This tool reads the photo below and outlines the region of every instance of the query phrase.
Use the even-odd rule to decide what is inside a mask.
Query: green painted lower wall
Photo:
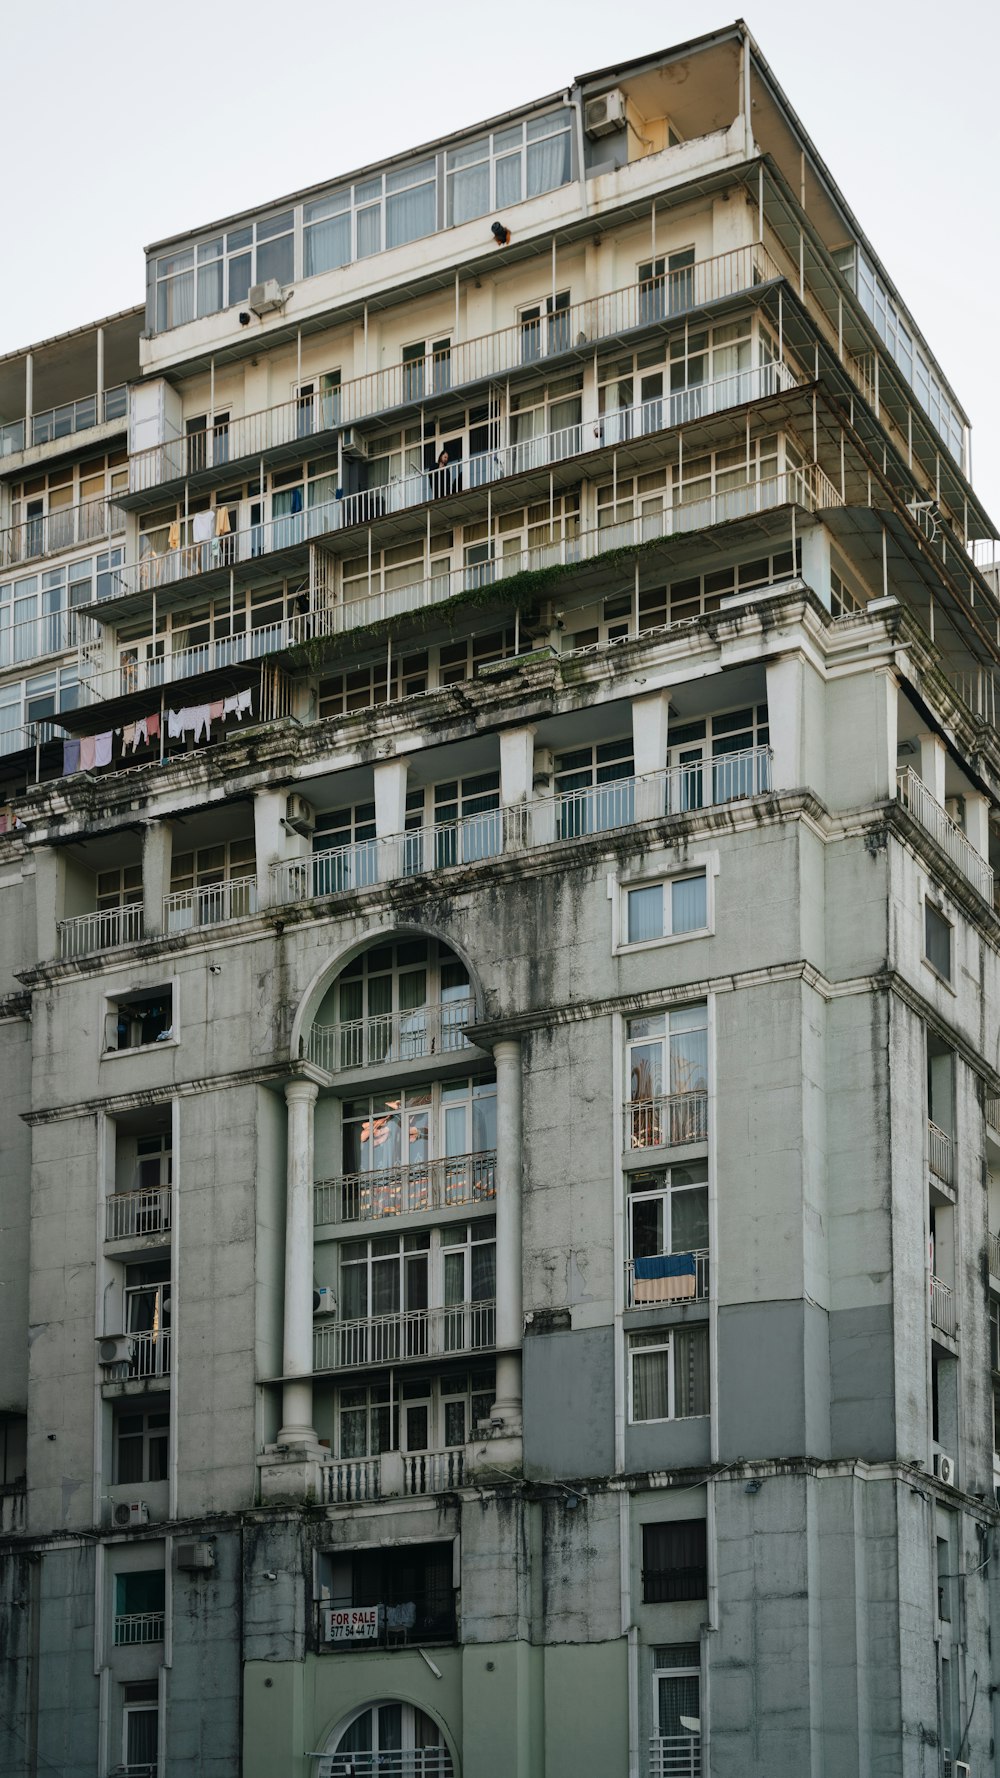
[[[243,1778],[312,1778],[316,1768],[308,1754],[325,1748],[334,1729],[357,1708],[380,1699],[402,1700],[418,1706],[439,1722],[453,1755],[456,1778],[580,1778],[584,1772],[601,1772],[601,1778],[628,1778],[627,1654],[625,1640],[611,1643],[535,1647],[523,1642],[428,1649],[428,1655],[442,1676],[437,1678],[417,1649],[308,1656],[304,1662],[252,1662],[245,1665]]]

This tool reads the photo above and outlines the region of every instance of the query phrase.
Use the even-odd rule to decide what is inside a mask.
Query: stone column
[[[989,799],[980,793],[965,792],[965,831],[970,842],[983,858],[989,859],[989,824],[990,806]]]
[[[802,579],[817,595],[827,610],[831,609],[832,590],[831,585],[831,558],[830,535],[823,526],[818,524],[806,528],[801,535],[802,567]]]
[[[313,1185],[314,1109],[319,1090],[313,1082],[296,1080],[286,1085],[287,1119],[287,1184],[284,1285],[283,1368],[282,1426],[277,1438],[280,1444],[316,1445],[317,1439],[312,1423],[313,1258]]]
[[[658,775],[665,770],[668,744],[669,691],[658,691],[633,698],[631,709],[632,721],[634,770],[636,778],[635,817],[637,821],[656,818],[664,813],[666,805],[664,785]]]
[[[142,836],[143,916],[143,930],[146,937],[161,933],[164,929],[164,900],[170,891],[172,848],[172,833],[168,821],[152,821],[144,826]]]
[[[288,789],[264,789],[255,791],[253,802],[255,849],[255,871],[257,886],[257,907],[263,908],[310,893],[312,880],[307,864],[311,849],[309,838],[284,826],[288,802]],[[270,868],[274,865],[297,860],[302,862],[303,869],[287,879],[282,873],[276,880]]]
[[[507,1431],[519,1434],[521,1427],[521,1345],[523,1334],[522,1280],[522,1103],[521,1048],[517,1040],[503,1040],[493,1046],[497,1078],[497,1157],[496,1168],[497,1238],[496,1285],[496,1339],[498,1348],[516,1347],[518,1351],[498,1357],[494,1416],[503,1420]]]
[[[533,724],[502,731],[499,737],[500,755],[500,795],[505,825],[505,849],[532,843],[528,827],[533,788],[534,748],[535,729]]]
[[[945,800],[946,749],[941,737],[931,732],[923,732],[917,737],[920,751],[919,776],[930,794],[943,808]]]
[[[404,835],[408,770],[406,759],[395,758],[377,762],[374,766],[374,790],[376,833],[378,848],[378,874],[380,882],[404,874],[404,842],[400,836]]]

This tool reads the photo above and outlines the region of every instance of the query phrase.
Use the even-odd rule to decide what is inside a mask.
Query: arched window
[[[424,1711],[408,1703],[384,1701],[366,1706],[333,1732],[329,1751],[322,1757],[318,1778],[383,1778],[454,1778],[451,1756],[438,1726]]]

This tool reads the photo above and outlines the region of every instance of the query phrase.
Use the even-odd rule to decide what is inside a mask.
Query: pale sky
[[[566,86],[577,73],[676,43],[731,21],[724,0],[631,0],[624,6],[591,0],[506,0],[498,7],[388,0],[348,7],[308,0],[176,1],[166,10],[107,0],[75,5],[9,6],[3,22],[4,120],[8,180],[0,263],[0,354],[142,301],[144,244],[319,181]],[[931,346],[973,423],[973,480],[994,519],[1000,522],[1000,371],[991,340],[1000,284],[996,193],[1000,160],[1000,9],[995,0],[851,0],[812,10],[797,0],[748,0],[747,25]]]

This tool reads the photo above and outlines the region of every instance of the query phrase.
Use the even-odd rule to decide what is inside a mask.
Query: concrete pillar
[[[144,825],[142,837],[143,925],[145,937],[164,931],[164,899],[170,892],[172,849],[172,829],[167,821],[153,821]]]
[[[967,792],[965,796],[965,830],[970,843],[982,857],[989,860],[989,824],[990,804],[988,798],[979,793]]]
[[[290,885],[281,880],[277,884],[272,876],[271,865],[309,857],[311,848],[308,836],[289,831],[283,824],[286,816],[288,792],[284,789],[260,789],[254,795],[255,867],[258,907],[267,907],[283,900],[297,899],[298,894],[308,892],[308,885],[305,879]]]
[[[520,1042],[505,1039],[494,1046],[497,1081],[497,1161],[496,1165],[497,1219],[496,1337],[498,1348],[516,1347],[518,1351],[498,1357],[494,1416],[503,1420],[509,1433],[521,1431],[521,1345],[523,1334],[522,1279],[522,1091]]]
[[[98,327],[96,331],[96,388],[98,399],[98,423],[104,419],[102,398],[104,387],[104,327]]]
[[[665,799],[663,783],[658,775],[665,770],[668,742],[669,692],[661,690],[633,698],[631,707],[633,740],[634,771],[637,779],[647,779],[636,785],[635,820],[651,819],[664,813]]]
[[[917,737],[920,751],[919,758],[919,774],[925,787],[940,805],[944,805],[945,793],[946,749],[943,741],[935,733],[923,732]]]
[[[831,558],[830,535],[822,525],[815,525],[805,529],[801,536],[802,579],[817,595],[827,610],[831,609]]]
[[[25,359],[25,416],[29,421],[33,413],[33,353],[27,352]],[[30,426],[26,429],[25,446],[31,445]]]
[[[408,766],[406,760],[395,758],[377,762],[374,767],[374,789],[376,832],[378,844],[378,872],[380,881],[404,874],[404,843],[400,836],[404,834],[405,824]]]
[[[310,1081],[291,1081],[285,1088],[287,1111],[287,1183],[284,1274],[283,1377],[282,1421],[277,1441],[281,1444],[317,1444],[312,1421],[313,1262],[313,1182],[314,1110],[319,1088]]]
[[[502,808],[513,812],[505,815],[505,847],[531,843],[528,828],[533,791],[535,729],[532,724],[500,732],[499,736],[500,754],[500,795]]]
[[[37,957],[41,960],[57,959],[59,955],[58,923],[66,916],[66,857],[64,851],[54,848],[40,847],[33,850]]]

